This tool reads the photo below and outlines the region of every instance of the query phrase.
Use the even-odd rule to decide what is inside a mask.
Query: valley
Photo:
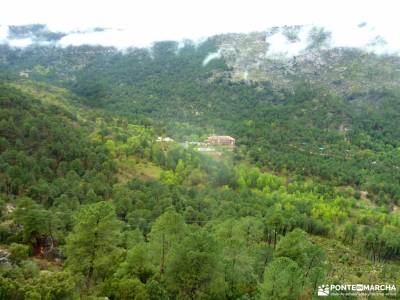
[[[115,48],[98,46],[74,46],[64,47],[34,44],[23,49],[0,44],[0,299],[166,299],[315,299],[318,286],[325,284],[391,284],[400,286],[400,97],[398,56],[373,54],[356,49],[328,48],[315,42],[294,58],[264,55],[269,45],[265,37],[286,33],[296,42],[296,28],[285,27],[269,32],[217,35],[199,43],[166,41],[154,43],[151,48],[132,48],[121,51]],[[38,39],[62,37],[34,25],[15,32],[29,32]],[[368,299],[397,299],[398,294],[386,292]],[[355,295],[336,298],[357,299]]]

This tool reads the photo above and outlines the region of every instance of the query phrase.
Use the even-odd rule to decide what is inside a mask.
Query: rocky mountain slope
[[[233,80],[239,80],[263,82],[269,82],[275,89],[290,88],[298,80],[307,80],[311,82],[326,84],[329,88],[351,100],[362,95],[373,97],[374,91],[397,87],[400,82],[400,57],[396,55],[383,54],[379,55],[369,48],[364,49],[345,47],[336,47],[328,42],[330,33],[321,28],[310,28],[307,37],[302,32],[308,29],[303,26],[273,28],[268,31],[245,34],[231,34],[216,36],[215,40],[218,48],[218,57],[223,57],[231,70],[230,75]],[[381,41],[378,35],[372,43],[378,46]]]

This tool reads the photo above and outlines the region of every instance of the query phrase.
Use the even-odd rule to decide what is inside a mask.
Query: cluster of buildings
[[[230,136],[222,136],[212,135],[207,138],[207,142],[209,145],[222,146],[235,146],[235,138],[234,138]]]
[[[215,147],[233,148],[235,145],[235,138],[228,136],[211,135],[203,142],[189,142],[187,141],[181,144],[183,147],[187,148],[190,146],[194,147],[197,150],[203,152],[210,152],[215,151]],[[175,141],[171,138],[167,137],[158,137],[156,141],[159,142],[173,142]]]

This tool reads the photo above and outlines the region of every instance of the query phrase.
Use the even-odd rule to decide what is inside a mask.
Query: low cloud
[[[266,41],[268,44],[267,56],[271,58],[280,58],[297,56],[308,47],[307,37],[308,31],[304,29],[299,32],[296,38],[291,39],[286,35],[282,32],[279,32],[269,37],[267,37]]]
[[[8,32],[8,26],[2,25],[0,25],[0,44],[3,44],[7,42]]]
[[[312,46],[329,48],[342,47],[358,48],[378,54],[400,54],[400,40],[394,26],[383,26],[377,27],[367,22],[357,23],[326,24],[319,26],[312,25],[279,27],[267,35],[266,42],[268,43],[267,58],[289,58],[300,54]],[[32,44],[45,45],[49,44],[61,47],[87,45],[112,46],[122,50],[132,47],[150,47],[155,41],[168,40],[184,40],[183,36],[178,37],[171,34],[166,34],[161,31],[155,36],[139,30],[117,29],[98,27],[62,32],[56,29],[51,30],[45,25],[36,24],[34,25],[11,26],[0,25],[0,43],[9,45],[13,47],[25,47]],[[207,65],[210,61],[221,57],[221,52],[210,53],[204,60],[203,65]],[[187,37],[200,41],[202,37]],[[324,40],[323,34],[327,34],[328,38]]]
[[[205,66],[212,60],[221,58],[222,54],[221,56],[221,51],[219,50],[216,52],[215,52],[208,54],[204,60],[203,59],[202,65]]]
[[[283,27],[279,28],[269,35],[267,35],[266,41],[268,44],[267,57],[280,59],[293,57],[298,55],[310,48],[355,48],[380,55],[383,54],[396,55],[400,55],[400,40],[395,32],[390,28],[377,28],[365,22],[358,24],[349,24],[337,26],[338,25],[331,26],[327,25],[323,26],[308,25],[304,26],[298,26],[293,36],[287,35],[288,28],[296,29],[296,27]]]
[[[33,42],[31,38],[23,38],[21,39],[11,39],[7,40],[7,44],[13,47],[23,48],[33,44]]]

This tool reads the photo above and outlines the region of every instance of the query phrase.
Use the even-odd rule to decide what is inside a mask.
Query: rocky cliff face
[[[379,44],[379,37],[375,38],[371,43],[362,48],[339,46],[332,42],[330,33],[320,28],[300,26],[274,28],[268,31],[245,34],[228,34],[216,36],[215,41],[219,49],[219,53],[225,60],[230,69],[230,78],[235,81],[240,80],[262,82],[269,82],[272,87],[278,89],[292,87],[295,82],[302,80],[321,83],[328,86],[333,90],[351,100],[365,94],[371,95],[378,90],[396,87],[400,82],[400,57],[396,54],[379,54],[374,50]]]

